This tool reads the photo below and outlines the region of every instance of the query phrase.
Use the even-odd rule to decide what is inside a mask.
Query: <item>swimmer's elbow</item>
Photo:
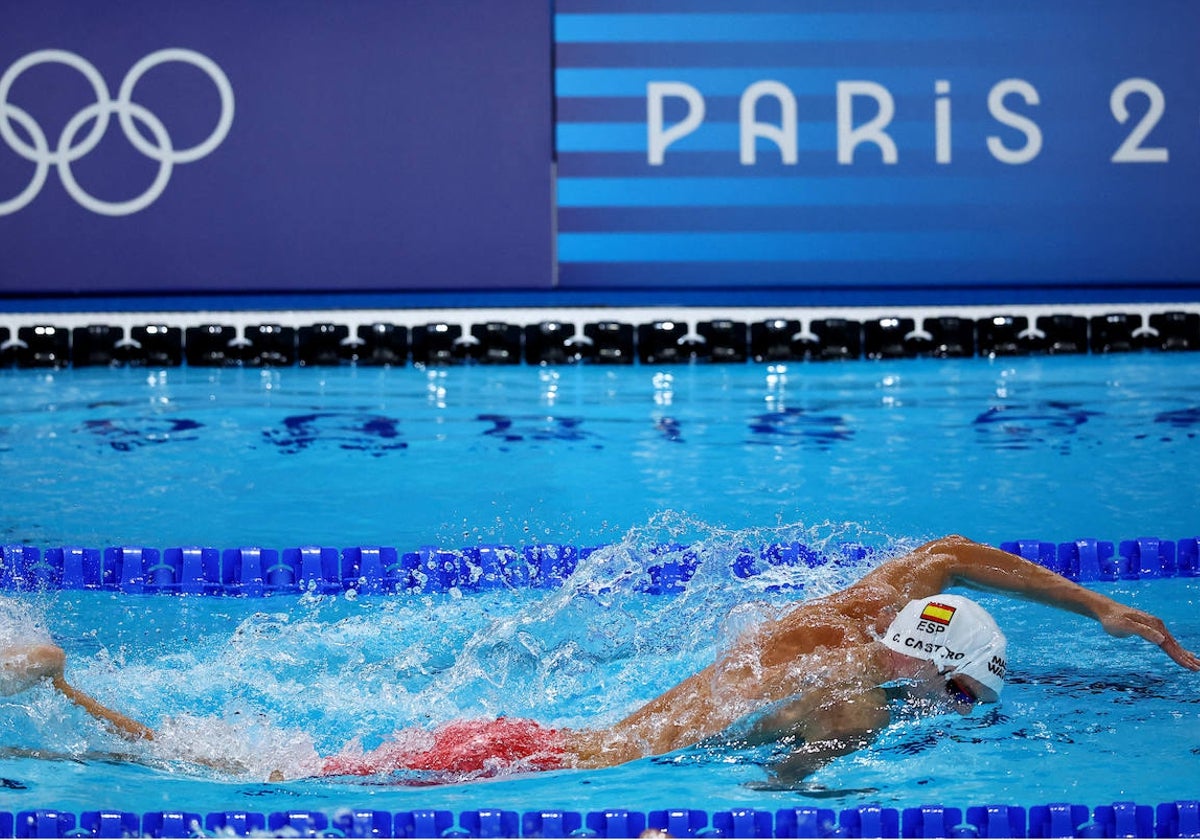
[[[911,570],[914,577],[928,589],[939,591],[960,578],[973,578],[972,570],[983,563],[985,553],[996,551],[962,535],[952,534],[928,542],[913,554],[919,564]]]
[[[957,555],[965,550],[969,550],[979,546],[980,544],[964,536],[957,534],[949,534],[935,539],[923,545],[920,550],[924,553],[933,554],[948,554]]]

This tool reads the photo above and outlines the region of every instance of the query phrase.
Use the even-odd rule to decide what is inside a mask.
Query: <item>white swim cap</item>
[[[957,673],[971,677],[985,689],[978,699],[993,703],[1002,691],[1006,669],[1006,639],[990,614],[974,601],[961,596],[943,594],[908,603],[879,640],[892,650],[913,657],[932,661],[948,673]]]

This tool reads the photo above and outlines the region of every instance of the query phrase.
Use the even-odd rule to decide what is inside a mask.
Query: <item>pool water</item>
[[[1193,535],[1197,528],[1192,486],[1200,464],[1200,360],[1195,353],[1010,359],[918,360],[832,364],[514,368],[66,370],[0,372],[0,463],[8,493],[0,519],[0,542],[40,545],[325,545],[458,546],[479,543],[610,542],[668,510],[711,527],[739,529],[794,523],[852,522],[885,535],[930,536],[959,531],[981,541]]]
[[[264,780],[274,768],[302,777],[316,753],[332,752],[357,735],[368,749],[397,728],[475,716],[528,716],[562,727],[610,723],[704,665],[735,635],[798,599],[824,594],[856,578],[882,557],[939,534],[958,531],[981,541],[1196,536],[1194,477],[1200,464],[1200,360],[1192,356],[1132,356],[654,368],[235,369],[12,371],[0,373],[0,470],[8,490],[0,518],[0,543],[42,546],[439,545],[551,542],[601,546],[563,588],[465,594],[279,596],[263,599],[143,596],[104,592],[45,592],[25,596],[70,654],[68,676],[84,690],[163,731],[162,746],[114,761],[112,752],[128,750],[48,690],[0,701],[4,808],[270,810],[351,806],[375,809],[781,807],[879,802],[888,805],[1194,800],[1200,733],[1198,680],[1140,641],[1109,639],[1083,618],[983,596],[1010,638],[1010,681],[1002,703],[970,716],[916,716],[896,722],[874,748],[832,763],[800,791],[762,791],[761,755],[701,749],[602,771],[568,771],[434,788],[401,788],[381,780]],[[1162,615],[1187,645],[1200,647],[1200,582],[1185,579],[1094,584],[1105,593]],[[740,578],[728,569],[741,547],[794,540],[831,553],[847,542],[877,549],[867,559]],[[680,595],[646,596],[637,584],[663,541],[696,546],[701,568]],[[235,759],[245,769],[229,775],[173,761],[179,749]]]

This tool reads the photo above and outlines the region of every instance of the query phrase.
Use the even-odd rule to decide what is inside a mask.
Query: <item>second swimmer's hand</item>
[[[1117,637],[1136,635],[1158,646],[1173,660],[1182,667],[1192,671],[1200,671],[1200,657],[1182,646],[1169,631],[1162,620],[1150,614],[1127,606],[1114,603],[1114,608],[1098,618],[1107,633]]]

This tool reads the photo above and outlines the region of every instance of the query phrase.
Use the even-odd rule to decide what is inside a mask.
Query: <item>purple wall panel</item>
[[[129,2],[105,4],[39,0],[6,4],[0,52],[0,294],[550,288],[552,278],[550,22],[548,5],[538,0],[443,0],[439,2]],[[95,120],[108,120],[102,135]]]

